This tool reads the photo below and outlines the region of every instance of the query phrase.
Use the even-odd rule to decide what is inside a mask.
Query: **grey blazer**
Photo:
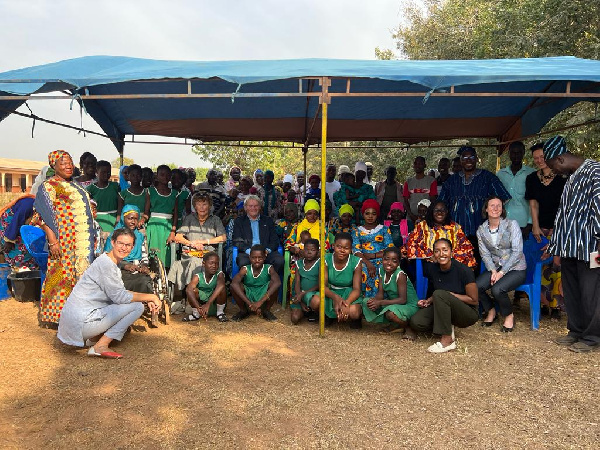
[[[494,246],[489,229],[489,225],[487,220],[478,228],[477,233],[480,254],[487,270],[502,270],[502,272],[507,273],[512,270],[526,270],[526,260],[523,251],[523,243],[521,230],[516,220],[502,219],[501,218],[498,231],[498,240]]]

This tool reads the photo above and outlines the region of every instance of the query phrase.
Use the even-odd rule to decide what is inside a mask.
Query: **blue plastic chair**
[[[28,251],[34,258],[40,268],[42,275],[42,284],[43,284],[47,270],[48,252],[45,248],[46,246],[46,237],[44,231],[39,227],[28,225],[24,225],[20,227],[21,238]]]
[[[421,299],[426,299],[428,287],[428,280],[423,274],[423,268],[422,259],[418,258],[416,261],[416,269],[415,282],[416,286],[415,287],[418,299],[423,300]]]
[[[539,324],[541,304],[541,294],[542,266],[551,263],[553,258],[550,257],[545,260],[541,260],[542,248],[548,244],[548,240],[542,235],[540,244],[536,240],[531,233],[529,237],[525,242],[523,250],[526,259],[527,265],[526,282],[515,289],[515,291],[525,292],[529,298],[531,330],[539,330]]]
[[[236,276],[239,271],[239,268],[237,264],[238,248],[237,246],[232,246],[232,272],[231,277],[232,279]],[[282,299],[283,285],[283,281],[282,280],[282,284],[279,290],[279,300],[281,303]],[[282,246],[278,246],[278,252],[283,255],[284,254]],[[231,291],[232,299],[232,303],[236,303],[232,292]],[[280,278],[283,280],[283,274],[279,274]]]

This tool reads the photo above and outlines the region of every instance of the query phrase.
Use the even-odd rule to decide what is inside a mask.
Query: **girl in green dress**
[[[116,220],[119,192],[120,191],[119,184],[110,180],[111,172],[111,164],[107,161],[102,160],[97,162],[97,181],[86,188],[91,198],[97,202],[97,221],[101,227],[103,232],[109,233],[113,231],[116,224]]]
[[[137,207],[142,214],[138,222],[138,228],[143,228],[149,217],[150,205],[148,190],[142,187],[141,183],[142,179],[142,168],[136,164],[129,165],[129,177],[130,187],[122,190],[119,194],[118,201],[117,218],[118,222],[121,222],[120,218],[123,208],[127,205],[133,205]]]
[[[310,312],[309,304],[314,296],[319,296],[319,274],[320,270],[319,243],[318,239],[308,239],[304,245],[304,258],[296,260],[295,294],[292,298],[290,303],[292,324],[298,324],[305,314]]]
[[[252,311],[270,322],[278,319],[270,310],[276,300],[278,290],[281,285],[281,280],[274,268],[269,264],[265,264],[266,254],[265,248],[261,245],[255,245],[251,247],[249,257],[250,261],[250,265],[242,266],[231,282],[231,290],[240,309],[240,311],[231,318],[235,321],[240,321],[248,317]]]
[[[209,315],[214,316],[221,322],[226,322],[229,320],[224,312],[226,304],[226,298],[225,277],[223,273],[220,269],[220,260],[218,254],[214,252],[207,252],[203,257],[203,265],[195,271],[191,281],[186,288],[186,292],[187,298],[192,308],[192,314],[183,318],[184,322],[196,321]]]
[[[363,306],[363,313],[367,321],[377,323],[392,323],[398,328],[405,328],[406,332],[404,336],[405,339],[414,340],[416,336],[409,326],[409,320],[419,309],[417,305],[418,297],[412,284],[400,267],[401,254],[399,248],[391,247],[384,250],[379,275],[379,288],[375,297],[369,299]]]
[[[352,237],[347,233],[338,233],[335,238],[333,254],[327,253],[325,257],[326,268],[325,273],[325,314],[330,319],[336,319],[340,322],[352,321],[352,326],[359,328],[361,323],[362,309],[361,285],[362,265],[361,259],[352,254]],[[311,309],[318,310],[320,303],[320,296],[313,296],[310,303]]]
[[[165,266],[170,266],[170,258],[167,258],[168,243],[174,242],[177,220],[177,210],[176,206],[177,194],[176,190],[169,188],[168,184],[171,178],[171,170],[167,165],[162,165],[157,168],[157,178],[156,187],[152,186],[148,189],[150,201],[150,217],[147,227],[148,245],[149,249],[158,248],[158,256]]]
[[[177,227],[178,229],[182,226],[183,219],[186,215],[191,213],[191,193],[184,185],[187,178],[184,172],[180,169],[175,169],[172,171],[171,184],[172,188],[178,192],[177,201]]]

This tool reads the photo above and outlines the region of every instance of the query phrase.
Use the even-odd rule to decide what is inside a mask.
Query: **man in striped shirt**
[[[567,327],[570,333],[555,340],[559,344],[569,346],[569,350],[582,353],[600,349],[600,268],[590,268],[591,253],[600,251],[600,163],[590,159],[585,159],[568,152],[564,138],[560,136],[555,136],[546,142],[543,149],[546,163],[555,173],[569,176],[562,194],[553,232],[547,252],[561,257],[562,283],[568,318]]]

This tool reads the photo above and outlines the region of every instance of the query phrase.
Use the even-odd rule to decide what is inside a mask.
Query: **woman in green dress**
[[[304,243],[304,257],[295,262],[296,268],[296,273],[294,295],[291,300],[290,304],[291,312],[291,321],[294,325],[298,324],[305,314],[310,314],[312,310],[309,307],[311,301],[314,296],[319,296],[319,275],[320,271],[319,244],[319,240],[311,238]]]
[[[334,252],[325,254],[325,263],[326,267],[325,274],[325,314],[330,319],[336,319],[340,322],[351,321],[351,327],[360,328],[362,312],[362,304],[364,300],[361,296],[361,285],[362,263],[360,258],[352,254],[352,236],[347,233],[338,233],[335,238],[334,245]],[[320,297],[314,295],[310,303],[311,309],[318,310],[320,303]]]
[[[281,285],[281,281],[273,266],[269,264],[265,264],[266,254],[265,248],[258,244],[251,247],[249,256],[250,264],[242,267],[233,279],[231,283],[231,290],[240,309],[231,319],[238,322],[248,317],[251,311],[269,321],[274,321],[278,319],[270,310],[277,297],[277,291]]]
[[[226,304],[226,298],[225,277],[223,273],[220,269],[220,260],[218,254],[214,252],[207,252],[203,257],[203,265],[195,271],[191,281],[186,288],[186,294],[193,313],[183,318],[184,322],[196,321],[209,315],[216,316],[219,322],[228,322],[229,320],[224,312]]]
[[[416,336],[409,326],[410,319],[418,310],[418,300],[416,292],[412,284],[400,267],[401,254],[399,248],[391,247],[384,250],[379,275],[379,288],[375,297],[369,299],[363,306],[363,313],[367,322],[392,324],[396,327],[390,327],[389,330],[406,328],[405,339],[414,340]]]
[[[165,266],[170,266],[170,260],[167,262],[168,244],[175,241],[175,235],[177,220],[177,210],[176,206],[177,194],[177,190],[169,188],[168,184],[171,178],[171,170],[167,165],[162,165],[157,168],[157,178],[156,187],[152,186],[148,189],[150,200],[150,218],[147,226],[148,246],[150,250],[154,248],[158,249],[158,256]]]

